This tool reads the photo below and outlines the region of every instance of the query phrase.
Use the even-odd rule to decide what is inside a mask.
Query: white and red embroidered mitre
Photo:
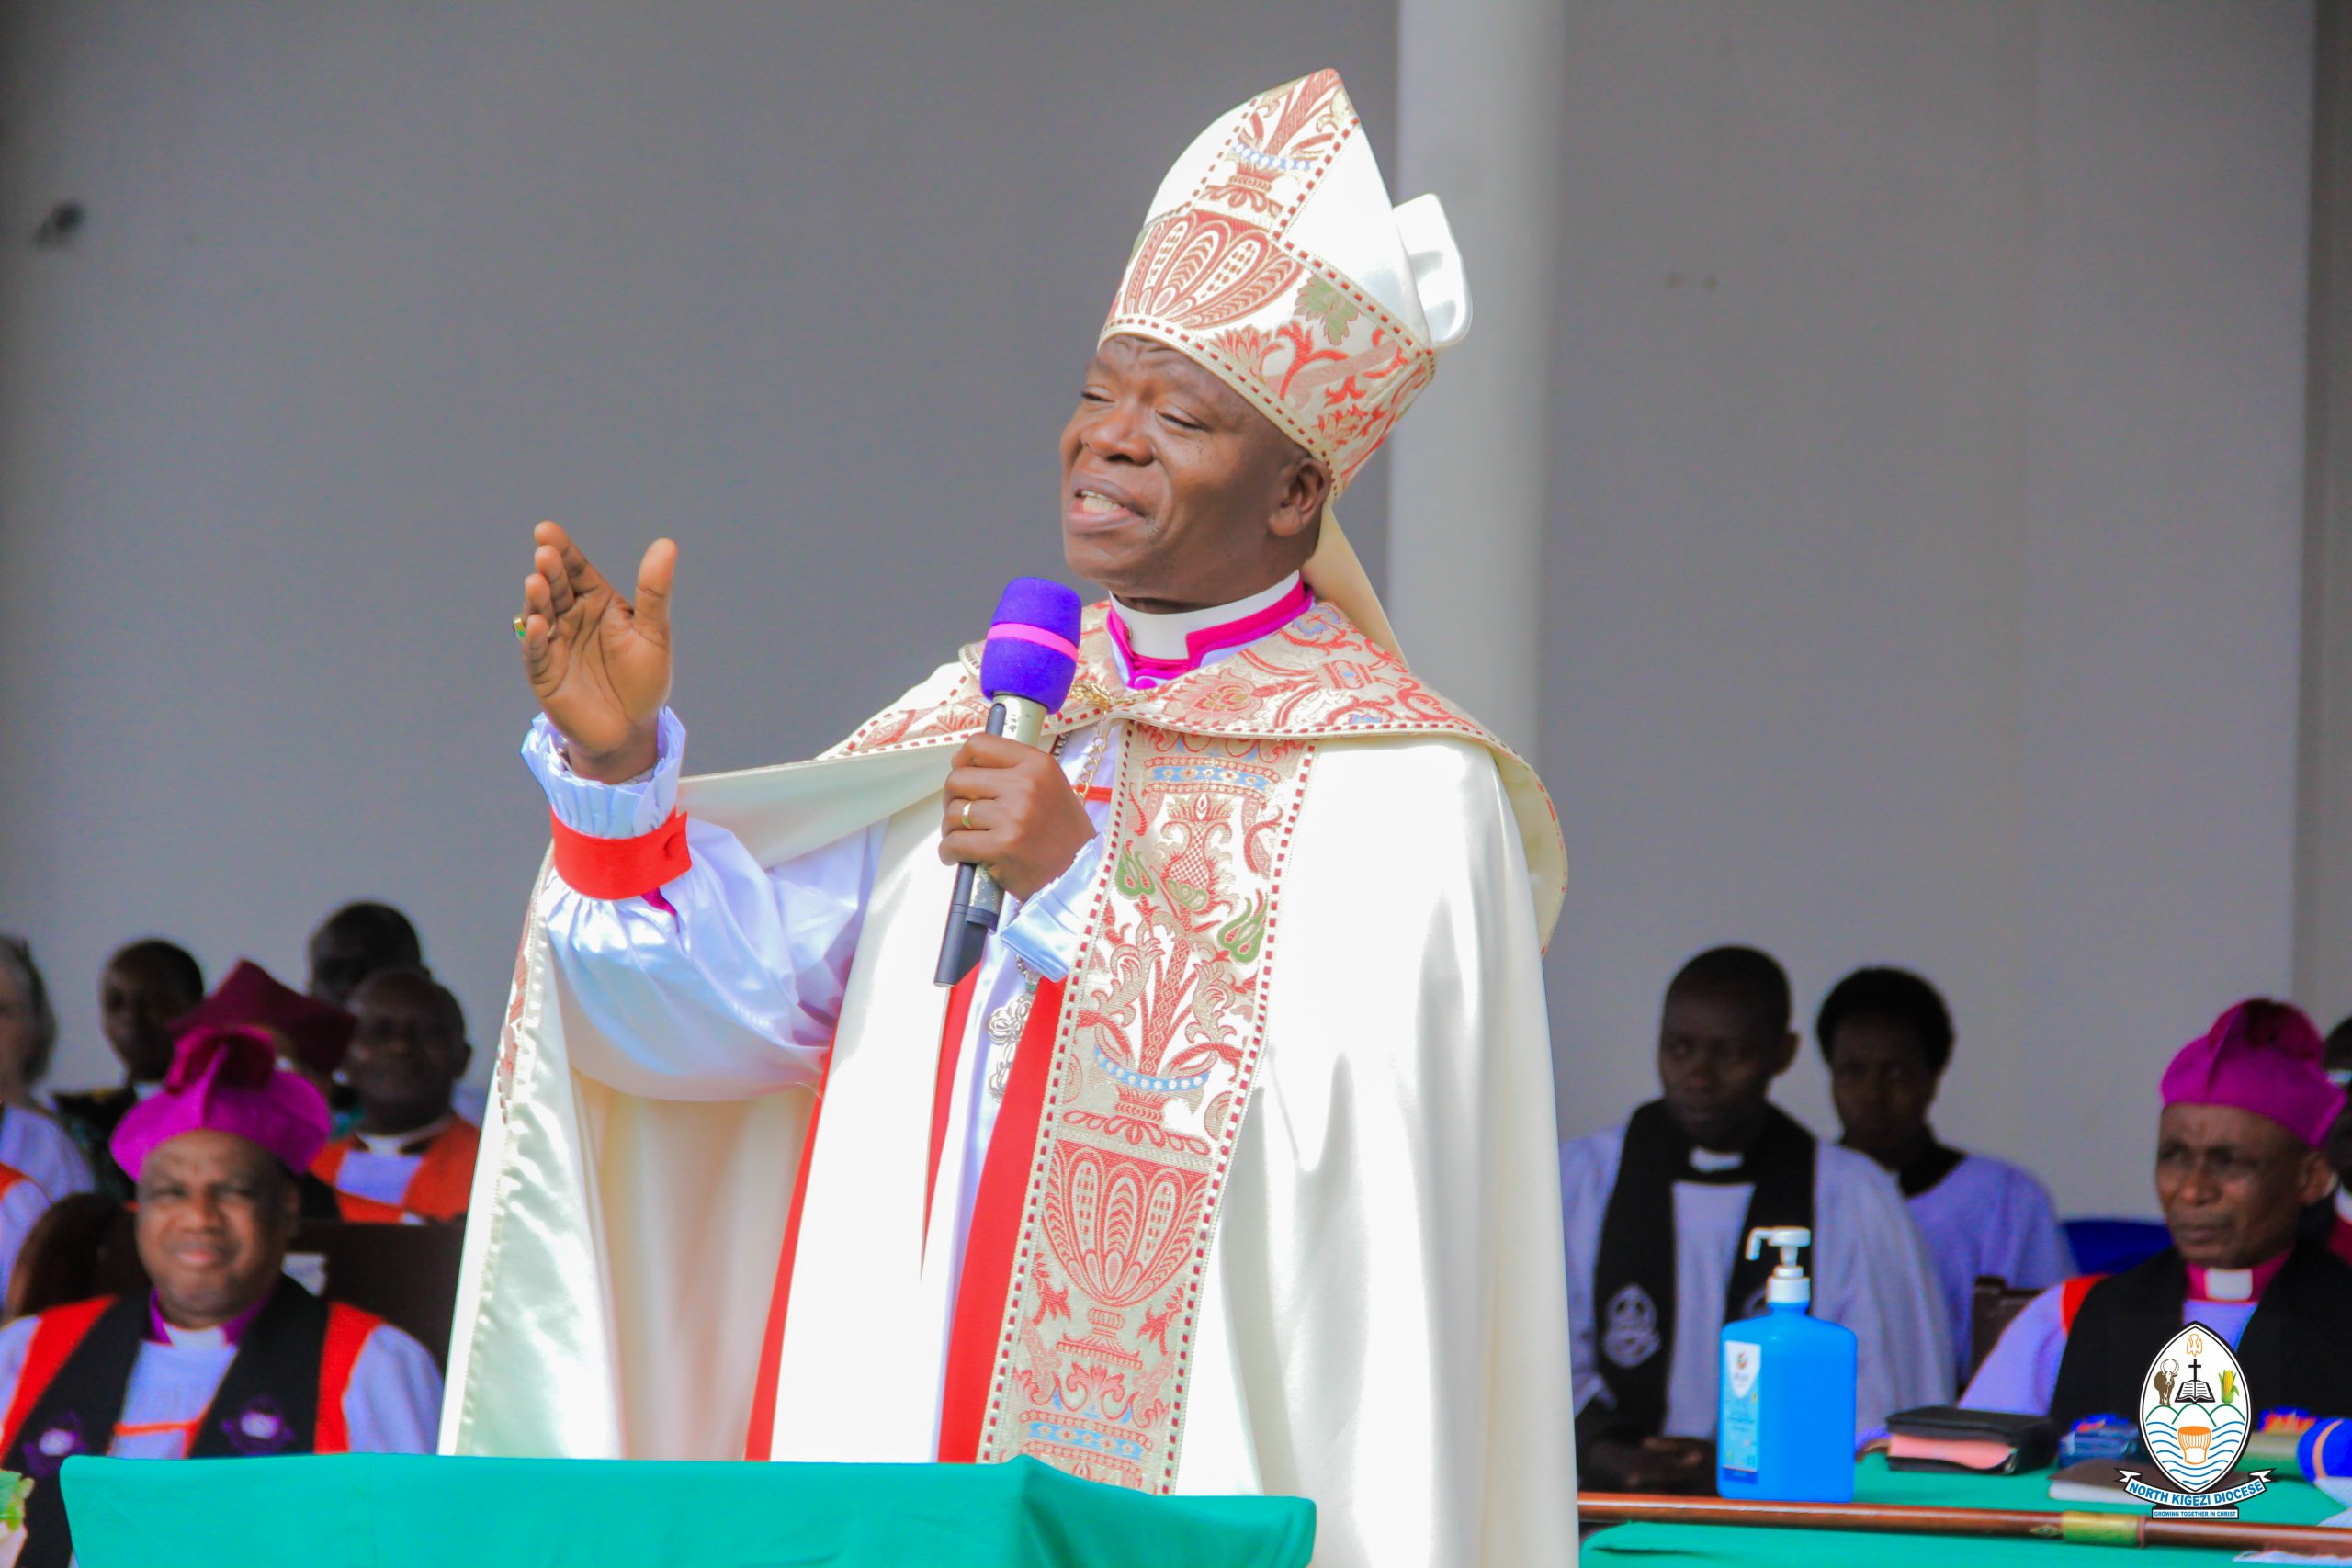
[[[1340,75],[1327,69],[1261,94],[1215,121],[1179,158],[1160,186],[1101,336],[1131,334],[1164,343],[1210,370],[1331,470],[1344,491],[1434,373],[1439,354],[1466,334],[1472,310],[1462,258],[1436,196],[1394,204]],[[1326,513],[1321,541],[1305,573],[1311,588],[1393,649],[1385,615],[1334,518]]]

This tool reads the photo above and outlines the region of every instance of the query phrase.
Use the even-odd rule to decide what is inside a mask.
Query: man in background
[[[1587,1486],[1608,1491],[1712,1490],[1720,1332],[1724,1324],[1759,1314],[1774,1254],[1748,1260],[1744,1242],[1758,1226],[1803,1226],[1812,1231],[1813,1314],[1853,1329],[1859,1343],[1858,1435],[1882,1425],[1892,1411],[1947,1400],[1952,1382],[1948,1339],[1932,1271],[1894,1181],[1865,1156],[1820,1142],[1770,1101],[1770,1089],[1796,1055],[1788,979],[1776,961],[1753,948],[1728,946],[1699,953],[1676,975],[1666,992],[1656,1055],[1663,1097],[1636,1110],[1626,1126],[1565,1145],[1561,1159],[1580,1472]]]
[[[462,1010],[455,996],[421,968],[379,969],[360,984],[350,998],[356,1025],[343,1066],[344,1078],[358,1101],[356,1127],[326,1145],[311,1172],[334,1189],[342,1219],[400,1224],[447,1223],[463,1220],[469,1198],[480,1131],[454,1110],[451,1092],[471,1057]]]
[[[178,1021],[193,1010],[205,996],[201,966],[188,952],[168,941],[152,938],[129,943],[112,955],[101,972],[99,996],[102,1031],[123,1069],[121,1083],[55,1097],[56,1111],[89,1165],[99,1193],[124,1201],[131,1196],[131,1180],[114,1160],[107,1144],[128,1111],[158,1089],[172,1062]]]
[[[2049,1415],[2064,1427],[2087,1416],[2135,1414],[2143,1380],[2162,1345],[2189,1321],[2200,1322],[2231,1342],[2263,1407],[2326,1413],[2352,1409],[2352,1361],[2343,1355],[2344,1332],[2352,1323],[2352,1269],[2318,1239],[2298,1235],[2302,1213],[2327,1192],[2335,1177],[2321,1146],[2344,1107],[2345,1096],[2323,1073],[2321,1037],[2307,1017],[2287,1003],[2255,998],[2227,1010],[2206,1034],[2182,1047],[2164,1074],[2154,1181],[2173,1246],[2121,1275],[2078,1277],[2036,1296],[2004,1333],[1962,1396],[1966,1407]]]
[[[1939,1279],[1959,1382],[1971,1368],[1973,1285],[1979,1275],[1996,1275],[2016,1288],[2039,1290],[2060,1281],[2072,1270],[2069,1256],[2048,1191],[2029,1172],[2000,1160],[1948,1147],[1939,1141],[1927,1120],[1951,1057],[1955,1032],[1944,1000],[1925,979],[1899,968],[1864,968],[1834,987],[1816,1015],[1816,1039],[1829,1069],[1833,1100],[1846,1146],[1868,1156],[1895,1178]]]
[[[362,981],[381,969],[422,966],[421,942],[413,924],[400,910],[383,903],[361,901],[348,904],[329,916],[311,935],[308,943],[309,976],[306,987],[310,996],[347,1010],[352,995]]]

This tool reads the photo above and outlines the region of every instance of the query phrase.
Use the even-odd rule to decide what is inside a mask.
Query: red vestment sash
[[[336,1188],[337,1178],[345,1156],[365,1147],[356,1132],[330,1145],[312,1164],[312,1174],[336,1190],[339,1215],[345,1221],[363,1223],[401,1223],[407,1214],[437,1224],[462,1220],[469,1207],[481,1130],[461,1118],[455,1118],[430,1142],[397,1205],[384,1203]]]

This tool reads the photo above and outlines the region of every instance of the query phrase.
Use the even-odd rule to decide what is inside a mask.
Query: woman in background
[[[1936,1138],[1927,1119],[1952,1051],[1954,1032],[1948,1008],[1929,982],[1905,970],[1877,966],[1856,971],[1835,986],[1816,1014],[1816,1038],[1829,1066],[1833,1099],[1846,1146],[1869,1156],[1895,1177],[1937,1270],[1956,1359],[1957,1386],[1965,1386],[1971,1368],[1972,1294],[1978,1275],[1997,1275],[2014,1288],[2041,1290],[2067,1277],[2072,1263],[2047,1190],[2030,1173],[1999,1159],[1949,1148]]]
[[[0,933],[0,1165],[35,1182],[48,1201],[95,1187],[89,1167],[65,1129],[37,1104],[35,1090],[48,1071],[57,1040],[57,1022],[48,989],[27,941]]]

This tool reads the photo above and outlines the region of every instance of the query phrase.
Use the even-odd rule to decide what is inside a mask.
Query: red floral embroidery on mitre
[[[1376,299],[1328,260],[1294,244],[1288,234],[1300,211],[1361,126],[1339,74],[1327,69],[1263,94],[1242,111],[1226,142],[1186,202],[1147,221],[1101,336],[1131,333],[1164,341],[1218,376],[1307,450],[1329,464],[1344,490],[1434,373],[1436,355]]]

